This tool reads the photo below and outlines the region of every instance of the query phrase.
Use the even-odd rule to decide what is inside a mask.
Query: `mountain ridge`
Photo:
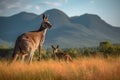
[[[46,37],[44,45],[45,47],[49,47],[49,46],[54,44],[58,44],[62,47],[81,47],[98,46],[100,42],[108,40],[112,42],[113,43],[120,43],[120,37],[119,39],[120,33],[120,28],[117,27],[117,28],[111,25],[106,22],[101,18],[97,15],[93,14],[84,14],[80,16],[76,16],[70,17],[66,14],[63,12],[57,9],[53,9],[43,12],[48,16],[51,23],[53,25],[51,29],[47,31]],[[0,35],[0,39],[4,40],[8,42],[15,42],[17,36],[25,32],[31,31],[39,29],[42,20],[41,16],[43,13],[39,15],[34,14],[25,12],[20,12],[20,13],[7,17],[0,17],[0,33],[3,33],[1,34]],[[23,16],[23,18],[22,19],[19,15]],[[17,16],[15,19],[14,16]],[[11,18],[13,19],[10,19]]]

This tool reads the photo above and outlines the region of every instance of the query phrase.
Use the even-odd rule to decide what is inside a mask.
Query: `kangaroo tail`
[[[16,40],[13,52],[12,57],[14,58],[16,54],[17,51],[20,50],[19,47],[19,38],[16,39],[18,40]]]
[[[12,64],[14,61],[15,57],[17,53],[16,53],[18,49],[19,51],[19,46],[18,42],[19,42],[17,37],[17,40],[16,40],[13,52],[11,59],[8,63],[8,65]]]

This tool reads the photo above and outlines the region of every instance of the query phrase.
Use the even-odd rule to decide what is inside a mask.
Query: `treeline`
[[[114,55],[119,56],[120,54],[120,44],[112,44],[108,41],[104,42],[101,42],[99,46],[99,51],[104,53],[106,55]]]
[[[112,44],[108,41],[104,42],[100,42],[99,46],[97,47],[92,47],[78,48],[65,48],[61,49],[60,47],[59,51],[62,52],[68,53],[74,58],[78,58],[86,56],[87,57],[91,56],[95,57],[98,56],[96,57],[101,56],[102,56],[106,58],[109,56],[115,56],[113,57],[118,56],[120,56],[120,44]],[[0,46],[0,56],[2,58],[8,58],[12,56],[13,49],[11,49],[5,46],[1,46],[3,47]],[[42,49],[41,54],[42,52],[42,58],[46,60],[52,58],[54,59],[54,55],[52,49],[53,48],[48,48],[50,49]],[[34,56],[34,60],[36,60],[38,55],[38,51],[36,51]]]

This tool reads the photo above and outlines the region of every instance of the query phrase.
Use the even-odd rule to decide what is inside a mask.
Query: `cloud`
[[[6,8],[9,9],[17,9],[21,8],[21,6],[19,2],[17,2],[13,4],[8,4],[10,3],[6,4]]]
[[[1,2],[0,0],[0,4],[1,10],[12,9],[19,9],[21,7],[21,3],[19,1],[17,2],[14,0],[8,1],[10,0],[2,0]]]
[[[19,11],[28,10],[32,8],[34,6],[28,2],[31,0],[0,0],[0,12],[3,16],[5,14],[3,13],[8,13],[14,11],[12,12],[16,11]]]
[[[90,0],[90,3],[93,4],[96,2],[94,0]]]
[[[68,3],[68,0],[65,0],[65,3]]]
[[[61,3],[57,2],[52,2],[46,1],[42,3],[50,6],[61,6]]]
[[[32,5],[28,4],[26,5],[19,3],[21,2],[17,2],[13,4],[7,4],[6,9],[28,9],[32,8]]]
[[[49,8],[54,7],[58,7],[62,5],[64,3],[66,2],[64,1],[68,2],[68,0],[55,0],[57,1],[51,0],[33,0],[35,1],[31,0],[0,0],[0,16],[6,15],[10,15],[13,14],[17,12],[25,11],[29,11],[36,12],[36,13],[41,12],[37,10],[41,10],[39,9],[44,10],[49,7]]]
[[[35,9],[40,10],[40,6],[36,5],[35,8]]]
[[[23,8],[26,9],[30,9],[34,6],[30,5],[27,5]]]

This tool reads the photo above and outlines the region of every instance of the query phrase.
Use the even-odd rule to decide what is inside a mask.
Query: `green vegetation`
[[[9,47],[5,45],[0,45],[0,49],[9,49]]]
[[[109,56],[114,57],[120,56],[120,45],[118,44],[112,44],[108,41],[104,42],[100,42],[99,46],[97,47],[92,47],[78,48],[67,48],[61,49],[58,51],[68,53],[73,57],[71,58],[80,58],[85,56],[89,57],[90,56],[96,57],[94,56],[102,56],[106,58]],[[6,46],[0,46],[0,55],[1,57],[5,57],[6,58],[7,57],[8,58],[12,55],[13,49],[10,49]],[[48,60],[52,58],[53,59],[54,59],[54,55],[52,49],[53,48],[48,48],[50,49],[42,49],[42,57],[44,60]],[[38,51],[36,51],[34,57],[34,59],[35,61],[38,55]]]
[[[104,55],[118,56],[120,55],[120,44],[112,44],[108,41],[106,42],[101,42],[99,47],[99,51],[103,53],[104,53]]]

